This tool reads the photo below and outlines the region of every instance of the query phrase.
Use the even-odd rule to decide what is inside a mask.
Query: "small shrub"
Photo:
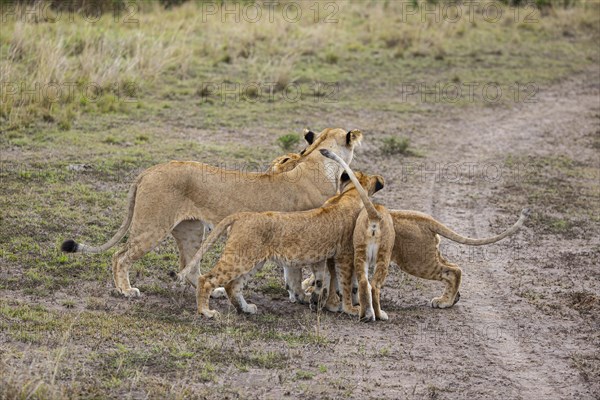
[[[296,134],[288,134],[280,136],[277,140],[278,144],[283,150],[288,151],[289,151],[296,145],[300,142],[300,137]]]
[[[313,372],[300,370],[296,372],[296,379],[299,380],[309,380],[313,379],[315,375]]]
[[[150,139],[148,135],[144,134],[140,134],[135,137],[135,142],[137,143],[141,143],[148,142]]]
[[[388,136],[382,140],[382,153],[389,155],[398,154],[409,155],[413,153],[409,149],[410,141],[407,137]]]
[[[115,137],[111,135],[108,135],[103,141],[104,143],[114,145],[123,143],[122,142],[122,140]]]
[[[331,64],[335,64],[339,61],[339,57],[337,54],[330,52],[326,54],[325,59],[326,63]]]

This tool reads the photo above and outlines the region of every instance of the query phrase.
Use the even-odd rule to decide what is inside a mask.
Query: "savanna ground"
[[[0,34],[2,97],[0,104],[1,179],[0,282],[0,398],[16,398],[426,398],[591,399],[600,397],[600,164],[599,10],[597,3],[540,2],[541,8],[506,9],[498,20],[481,7],[451,22],[408,12],[403,2],[302,2],[303,17],[295,23],[283,18],[281,5],[255,22],[225,20],[197,2],[163,10],[156,4],[91,15],[45,8],[37,14],[4,13]],[[287,300],[281,269],[267,265],[247,286],[246,296],[260,307],[257,316],[237,315],[226,300],[212,300],[224,317],[214,321],[196,317],[193,290],[173,289],[168,274],[178,263],[173,239],[168,239],[134,266],[131,279],[144,296],[130,301],[113,294],[109,254],[67,256],[58,251],[62,240],[73,237],[87,243],[103,244],[116,231],[125,214],[125,199],[130,182],[144,168],[173,159],[201,161],[226,167],[261,169],[285,148],[301,149],[294,136],[307,126],[316,131],[326,127],[361,128],[366,138],[355,153],[354,168],[384,175],[387,185],[375,198],[390,208],[424,210],[462,234],[477,237],[493,235],[513,223],[524,206],[533,208],[533,216],[516,236],[483,249],[441,241],[444,254],[463,268],[462,299],[450,310],[431,309],[427,302],[442,291],[440,283],[421,280],[391,269],[382,303],[391,320],[364,325],[345,315],[316,312]],[[242,12],[248,3],[226,3]]]

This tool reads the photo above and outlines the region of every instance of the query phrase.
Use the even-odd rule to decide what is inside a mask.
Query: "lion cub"
[[[434,308],[449,308],[458,302],[460,298],[459,288],[461,283],[462,272],[460,268],[443,257],[439,249],[440,236],[461,244],[477,246],[495,243],[517,232],[531,213],[530,209],[526,208],[521,211],[520,217],[515,224],[501,233],[492,237],[477,239],[462,236],[427,214],[415,211],[403,210],[389,210],[394,224],[395,240],[391,259],[391,263],[410,275],[430,280],[437,280],[445,283],[445,289],[442,295],[432,299],[430,304]],[[310,292],[313,287],[314,275],[303,283],[303,289]]]
[[[356,221],[353,233],[354,259],[354,271],[358,280],[358,292],[360,307],[360,317],[362,321],[369,322],[376,319],[387,320],[388,316],[380,307],[380,292],[387,275],[395,239],[395,235],[393,221],[387,208],[381,205],[374,205],[362,188],[357,188],[365,207],[360,213]],[[352,181],[357,186],[355,174],[346,162],[334,153],[326,149],[321,149],[320,152],[325,156],[334,160],[342,166]],[[350,292],[351,280],[343,280],[342,285],[343,300],[347,299]],[[369,282],[369,266],[374,270],[372,283]]]
[[[337,265],[352,265],[353,252],[351,239],[355,221],[363,206],[357,187],[352,184],[347,184],[341,193],[331,198],[320,208],[301,212],[287,212],[238,213],[225,218],[217,225],[180,275],[194,274],[203,255],[218,238],[229,229],[229,235],[220,259],[211,271],[199,277],[197,287],[197,301],[198,313],[210,318],[216,315],[217,311],[209,309],[208,305],[210,294],[215,287],[224,286],[231,302],[240,311],[252,314],[256,312],[256,306],[245,301],[241,291],[244,281],[249,273],[262,267],[267,260],[294,267],[325,262],[329,258],[334,258]],[[371,195],[383,187],[383,177],[357,173],[360,184]],[[347,279],[351,279],[351,267],[345,267],[350,272]]]

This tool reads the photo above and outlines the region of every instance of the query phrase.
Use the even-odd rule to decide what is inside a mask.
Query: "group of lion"
[[[362,321],[387,320],[389,316],[381,309],[380,294],[391,263],[413,276],[445,282],[444,294],[431,300],[432,307],[448,308],[460,299],[461,269],[444,258],[438,248],[440,235],[459,243],[477,245],[493,243],[517,232],[530,212],[523,210],[519,219],[513,226],[497,236],[484,239],[472,239],[461,236],[428,215],[414,211],[390,210],[382,205],[372,203],[369,197],[384,187],[383,177],[350,170],[354,150],[364,137],[360,131],[329,128],[317,134],[306,129],[305,138],[309,145],[301,152],[283,155],[274,160],[266,173],[256,173],[222,169],[198,162],[173,161],[148,168],[137,177],[128,194],[128,213],[120,228],[108,242],[98,247],[89,246],[67,239],[60,248],[66,252],[99,253],[113,247],[129,232],[129,238],[123,247],[113,255],[112,268],[116,288],[127,297],[140,296],[140,290],[131,286],[128,272],[131,264],[151,250],[169,234],[174,236],[179,252],[179,282],[191,282],[196,288],[198,313],[210,318],[219,313],[209,308],[209,296],[221,286],[238,311],[256,314],[256,306],[246,302],[242,294],[243,283],[269,260],[283,267],[286,285],[292,301],[321,304],[328,310],[358,315]],[[199,265],[205,253],[225,233],[227,237],[220,259],[208,273],[200,274]],[[312,276],[302,282],[302,269],[311,266]],[[369,280],[369,268],[374,272]]]

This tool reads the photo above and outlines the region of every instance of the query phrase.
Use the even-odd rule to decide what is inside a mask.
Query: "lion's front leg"
[[[352,277],[352,304],[356,306],[360,304],[359,297],[359,293],[358,295],[359,289],[359,280],[355,272]]]
[[[284,264],[283,263],[284,277],[286,290],[288,291],[290,302],[297,302],[301,304],[306,304],[306,296],[302,287],[302,267],[294,267]]]
[[[338,277],[338,273],[336,265],[336,260],[332,258],[326,260],[327,269],[329,273],[329,281],[328,294],[326,303],[325,307],[328,311],[335,312],[339,312],[340,310],[341,302],[337,292],[339,286]]]

